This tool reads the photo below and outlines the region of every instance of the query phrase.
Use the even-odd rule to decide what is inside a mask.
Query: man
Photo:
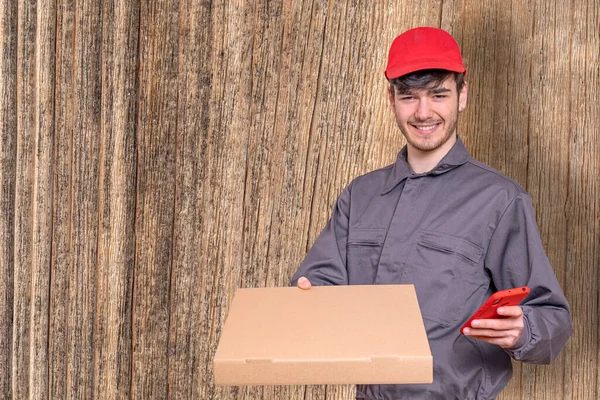
[[[357,385],[357,399],[493,399],[501,392],[512,376],[511,358],[537,364],[552,363],[573,332],[569,307],[543,249],[529,196],[517,183],[470,157],[456,131],[458,115],[467,104],[467,84],[464,80],[465,70],[458,45],[448,33],[436,28],[415,28],[397,37],[392,44],[385,73],[389,83],[390,107],[407,144],[400,152],[395,164],[356,178],[342,193],[338,199],[331,219],[312,247],[291,282],[304,290],[316,285],[375,284],[414,284],[417,294],[434,361],[434,379],[431,385]],[[531,293],[520,306],[505,306],[497,311],[506,318],[474,321],[470,329],[461,334],[460,327],[494,291],[529,285]]]

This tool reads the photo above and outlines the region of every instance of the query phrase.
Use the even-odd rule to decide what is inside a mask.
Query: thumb
[[[310,281],[305,277],[300,277],[297,282],[297,286],[301,289],[306,290],[310,289],[312,285]]]

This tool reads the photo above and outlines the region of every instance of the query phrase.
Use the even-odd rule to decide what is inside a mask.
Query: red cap
[[[457,43],[451,35],[442,29],[430,27],[419,27],[407,31],[398,36],[393,42],[389,51],[388,62],[385,72],[385,76],[389,79],[393,79],[412,72],[428,69],[442,69],[450,71],[462,73],[466,72],[462,59],[459,48]]]

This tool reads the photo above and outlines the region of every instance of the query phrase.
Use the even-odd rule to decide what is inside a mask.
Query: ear
[[[388,86],[388,99],[392,108],[394,107],[395,97],[392,91],[392,87]]]
[[[468,86],[467,82],[465,82],[459,94],[459,111],[463,111],[465,108],[467,104],[468,90]]]

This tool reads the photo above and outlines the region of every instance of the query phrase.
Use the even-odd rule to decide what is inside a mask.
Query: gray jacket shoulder
[[[368,172],[353,179],[350,183],[347,188],[352,191],[355,188],[362,192],[371,192],[379,194],[383,190],[384,186],[393,170],[394,164],[390,164],[390,165]]]
[[[491,188],[505,194],[509,202],[518,196],[523,197],[530,197],[526,191],[519,183],[503,174],[495,169],[477,160],[470,158],[468,162],[463,167],[467,168],[481,186],[482,190],[486,188]]]

